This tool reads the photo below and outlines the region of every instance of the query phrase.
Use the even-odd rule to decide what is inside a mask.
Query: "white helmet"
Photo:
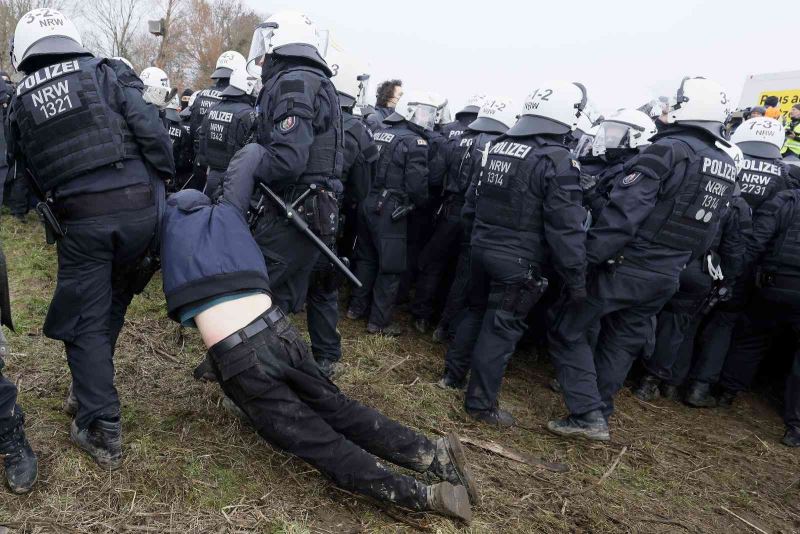
[[[587,134],[593,136],[597,133],[597,129],[600,123],[604,118],[592,101],[587,99],[586,105],[578,118],[577,125],[573,134],[575,138],[580,138],[582,135]]]
[[[246,65],[246,60],[242,54],[234,50],[229,50],[220,55],[216,63],[214,71],[211,76],[212,79],[219,79],[230,78],[234,70],[239,67],[244,68]]]
[[[178,111],[181,109],[180,100],[177,94],[175,94],[169,101],[166,105],[166,109],[170,109]]]
[[[248,57],[247,66],[252,75],[261,77],[261,66],[264,56],[268,54],[302,57],[310,59],[327,69],[327,64],[320,54],[320,36],[314,23],[305,15],[299,12],[290,10],[284,10],[271,15],[267,20],[259,25],[254,32]]]
[[[587,104],[587,95],[585,87],[578,82],[550,81],[542,84],[532,93],[527,97],[519,119],[516,123],[507,133],[512,136],[524,136],[544,134],[563,135],[575,130]]]
[[[477,119],[471,122],[467,127],[471,130],[480,132],[497,133],[504,133],[513,125],[516,120],[516,114],[513,108],[513,104],[511,99],[504,97],[494,98],[486,97],[479,111]]]
[[[119,56],[117,56],[110,58],[110,59],[122,62],[123,63],[129,68],[133,70],[134,70],[134,68],[132,64],[127,58]]]
[[[775,119],[764,117],[747,119],[735,130],[731,137],[731,142],[736,144],[746,155],[757,157],[772,159],[780,158],[785,139],[785,131],[783,126]]]
[[[251,95],[256,85],[256,78],[249,73],[245,67],[244,60],[242,57],[242,62],[231,73],[228,87],[222,91],[222,95],[231,96]]]
[[[441,102],[435,95],[425,92],[410,92],[405,92],[396,105],[394,113],[383,121],[388,123],[406,120],[419,126],[427,130],[432,131],[435,125],[437,109]]]
[[[463,113],[479,113],[481,107],[486,99],[486,95],[482,94],[476,94],[469,97],[465,105],[461,110],[456,113],[456,118]]]
[[[449,120],[450,114],[448,104],[448,99],[438,93],[432,92],[429,95],[431,99],[437,103],[437,107],[435,119],[435,125],[442,125],[452,121]],[[447,118],[446,122],[442,122]]]
[[[26,64],[30,58],[46,55],[59,55],[72,54],[93,55],[84,48],[80,34],[74,24],[59,11],[49,8],[42,8],[32,10],[23,15],[17,24],[11,49],[11,61],[17,71],[26,72]]]
[[[723,123],[731,112],[732,104],[723,88],[717,83],[711,80],[700,77],[691,78],[686,76],[678,89],[675,101],[670,107],[668,114],[668,123],[702,122]]]
[[[340,102],[343,107],[350,107],[365,101],[370,77],[365,68],[354,58],[336,45],[332,43],[327,48],[327,54],[325,59],[329,66],[332,73],[331,80],[340,96]]]
[[[150,103],[162,108],[166,107],[170,96],[171,90],[169,80],[167,75],[162,69],[155,67],[148,67],[141,72],[140,77],[145,86],[143,97],[146,102]]]
[[[718,140],[715,143],[716,147],[727,153],[734,161],[737,177],[742,170],[744,163],[744,154],[741,148],[738,145]]]
[[[592,145],[592,154],[597,157],[605,154],[608,150],[621,149],[635,149],[650,143],[649,139],[657,133],[655,123],[646,113],[633,109],[621,109],[600,123]]]

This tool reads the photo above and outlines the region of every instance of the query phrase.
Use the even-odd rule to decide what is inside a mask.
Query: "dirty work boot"
[[[368,323],[367,328],[367,332],[370,334],[378,334],[391,337],[399,337],[404,333],[402,328],[398,325],[396,323],[392,323],[385,327],[381,327],[372,323]]]
[[[467,490],[462,486],[455,486],[448,482],[442,482],[437,484],[427,487],[427,509],[445,516],[459,519],[468,525],[471,521],[472,517],[472,513]]]
[[[632,392],[634,396],[641,400],[646,402],[654,400],[659,397],[659,391],[660,379],[652,374],[646,374],[642,376],[637,387]]]
[[[77,445],[92,456],[96,463],[102,467],[110,470],[114,470],[120,467],[122,463],[121,436],[121,423],[119,417],[112,419],[95,419],[86,429],[79,429],[74,419],[70,429],[70,438]]]
[[[691,382],[688,388],[684,400],[687,405],[699,408],[709,408],[717,406],[717,401],[710,393],[710,384],[702,382]]]
[[[580,437],[591,440],[602,441],[610,441],[609,425],[600,410],[595,410],[581,415],[571,415],[563,419],[555,420],[548,422],[547,429],[553,433],[565,437]]]
[[[193,371],[193,378],[198,381],[215,382],[217,381],[217,376],[215,372],[210,358],[207,353],[205,357]]]
[[[414,328],[421,334],[426,334],[430,328],[429,320],[423,318],[419,318],[414,321]]]
[[[24,429],[24,416],[20,407],[16,406],[14,415],[0,423],[0,454],[5,455],[4,462],[6,478],[8,484],[13,493],[20,494],[29,492],[36,481],[38,473],[38,460],[25,436]]]
[[[436,384],[439,388],[447,390],[449,389],[451,390],[466,391],[466,383],[463,381],[459,382],[454,379],[450,378],[448,375],[444,375]]]
[[[496,406],[493,409],[485,411],[474,411],[466,410],[468,415],[473,419],[500,428],[511,428],[515,423],[515,419],[509,412]]]
[[[664,382],[662,382],[659,387],[660,396],[666,399],[674,401],[679,401],[680,397],[679,393],[678,386]]]
[[[723,389],[717,399],[717,405],[720,407],[731,407],[737,395],[737,393],[731,390]]]
[[[439,438],[436,442],[436,450],[433,461],[428,471],[444,481],[465,487],[472,505],[477,507],[480,503],[480,497],[477,484],[466,464],[466,458],[463,446],[455,432],[449,432],[445,437]]]
[[[358,320],[363,318],[365,314],[364,312],[352,307],[348,309],[346,313],[346,317],[351,320]]]
[[[800,428],[792,426],[787,426],[784,436],[781,441],[785,446],[795,448],[800,447]]]
[[[317,362],[320,371],[324,376],[330,380],[332,380],[339,371],[339,363],[330,359],[326,358],[320,358]]]
[[[74,393],[72,382],[69,388],[68,395],[65,399],[62,405],[62,410],[68,415],[74,417],[77,413],[79,408],[79,404],[77,399]]]

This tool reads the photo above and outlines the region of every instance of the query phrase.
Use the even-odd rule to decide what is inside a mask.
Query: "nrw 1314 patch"
[[[621,184],[624,187],[629,187],[633,185],[639,181],[642,177],[642,173],[638,172],[633,173],[629,174],[622,179]]]
[[[293,130],[298,124],[298,120],[296,116],[288,116],[280,122],[278,126],[279,130],[283,133],[287,133]]]

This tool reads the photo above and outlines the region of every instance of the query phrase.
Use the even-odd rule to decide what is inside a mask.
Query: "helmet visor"
[[[169,88],[153,86],[145,86],[143,93],[143,98],[146,102],[154,105],[160,108],[166,107],[168,101],[171,97]]]
[[[573,157],[577,159],[584,158],[588,156],[592,148],[595,137],[589,134],[583,134],[580,138],[577,144],[573,150]]]
[[[630,125],[612,121],[606,121],[600,124],[594,143],[595,153],[603,154],[607,150],[627,147],[629,142],[629,133]]]
[[[409,121],[427,130],[433,130],[436,123],[437,113],[437,107],[429,104],[416,104],[415,106],[414,113]]]
[[[264,57],[270,50],[271,41],[277,28],[277,24],[273,23],[263,23],[256,28],[253,35],[250,48],[248,55],[247,70],[252,76],[261,77],[261,68],[264,61]]]

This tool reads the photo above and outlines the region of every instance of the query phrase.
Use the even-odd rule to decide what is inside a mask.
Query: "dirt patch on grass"
[[[54,286],[55,256],[32,217],[25,225],[3,218],[2,237],[10,268],[14,312],[19,331],[9,336],[13,348],[5,372],[21,385],[20,401],[28,415],[28,434],[41,459],[39,485],[29,496],[17,497],[0,490],[0,522],[16,532],[409,532],[421,529],[439,532],[757,532],[742,519],[768,532],[800,532],[800,453],[781,446],[782,422],[774,409],[758,397],[746,395],[730,410],[693,410],[668,401],[640,403],[624,390],[612,423],[612,441],[606,445],[571,442],[549,435],[542,429],[547,420],[564,412],[560,397],[547,388],[551,368],[526,351],[516,355],[503,388],[502,403],[516,415],[521,427],[501,432],[473,423],[464,415],[459,394],[434,387],[442,368],[444,348],[413,332],[400,340],[365,336],[363,323],[342,320],[344,368],[338,382],[346,393],[427,434],[452,430],[476,440],[489,441],[550,461],[568,463],[570,472],[555,473],[469,446],[467,453],[485,497],[469,530],[432,515],[384,508],[339,490],[306,464],[272,448],[221,408],[219,387],[192,381],[191,370],[204,354],[195,332],[179,329],[165,317],[159,279],[135,299],[116,354],[117,386],[123,403],[124,467],[111,474],[100,469],[68,442],[68,418],[60,409],[70,381],[62,346],[41,336],[41,324]],[[304,329],[304,317],[294,319]]]

